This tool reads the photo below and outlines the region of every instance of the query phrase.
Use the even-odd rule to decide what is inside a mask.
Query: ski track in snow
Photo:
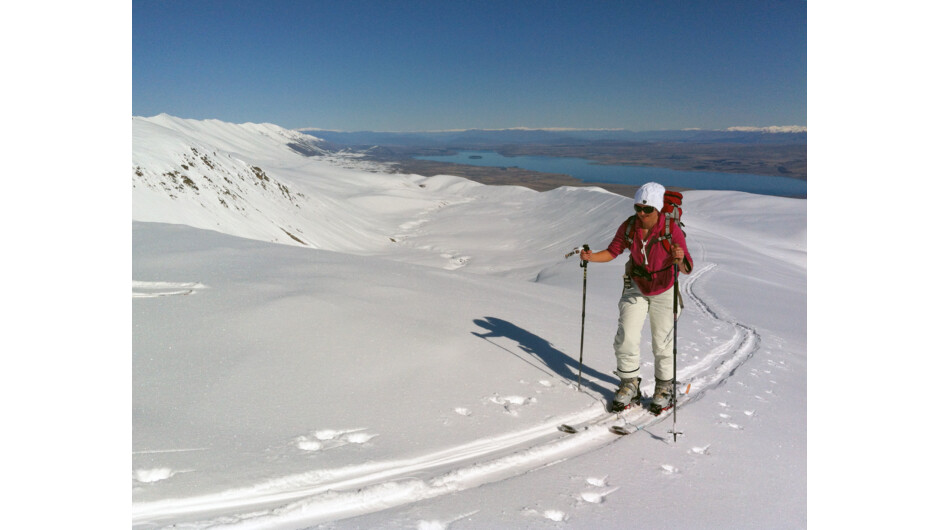
[[[188,498],[136,503],[132,506],[134,527],[159,525],[196,519],[181,525],[188,528],[226,527],[245,528],[268,528],[272,526],[310,525],[358,516],[480,486],[546,467],[626,438],[611,434],[609,427],[622,424],[631,427],[630,432],[645,429],[669,418],[668,412],[656,418],[640,407],[611,415],[599,398],[597,405],[523,430],[475,440],[465,444],[405,459],[373,462],[334,469],[322,469],[284,477],[248,487]],[[699,280],[717,268],[715,263],[706,263],[679,285],[687,306],[690,302],[717,326],[733,326],[734,336],[679,372],[679,407],[695,402],[709,391],[723,384],[759,350],[761,338],[754,328],[721,314],[706,303],[695,291]],[[293,440],[298,448],[316,451],[340,443],[363,443],[374,435],[358,431],[319,431]],[[589,484],[599,489],[584,491],[580,497],[584,502],[599,503],[617,488],[607,488],[606,478],[590,479]],[[182,288],[195,290],[204,287],[199,284],[163,284],[135,282],[135,287],[153,292]],[[515,396],[500,396],[496,394],[488,400],[512,413],[513,407],[524,406],[526,401]],[[524,509],[525,515],[538,515],[554,521],[565,521],[568,515],[561,511]],[[560,424],[576,426],[575,434],[563,434],[557,429]],[[661,470],[667,474],[681,473],[673,466],[664,463]],[[169,470],[161,470],[149,479],[161,479]],[[691,449],[695,454],[706,454],[707,447]],[[469,415],[469,409],[456,408],[456,414]],[[212,518],[212,513],[242,513]],[[740,429],[740,425],[723,421],[731,428]],[[422,521],[433,526],[441,522]]]
[[[132,294],[133,298],[150,298],[170,296],[184,296],[189,295],[208,287],[198,282],[176,282],[154,281],[132,281]]]
[[[421,234],[421,228],[429,222],[434,215],[447,207],[461,205],[475,201],[475,198],[465,198],[461,200],[442,200],[436,205],[428,208],[417,214],[417,218],[403,223],[398,226],[399,232],[393,236],[393,240],[397,243],[424,251],[432,254],[436,253],[438,257],[447,261],[442,267],[446,270],[456,270],[464,267],[472,260],[471,256],[462,255],[456,250],[444,248],[437,248],[426,245],[415,246],[411,240]]]

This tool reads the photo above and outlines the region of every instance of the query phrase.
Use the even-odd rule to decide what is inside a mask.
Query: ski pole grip
[[[583,250],[588,251],[590,250],[588,243],[583,245]],[[583,260],[582,259],[580,267],[586,267],[587,265],[587,261]]]

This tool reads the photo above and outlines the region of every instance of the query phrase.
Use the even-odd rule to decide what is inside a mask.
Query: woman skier
[[[651,412],[658,414],[671,407],[673,400],[674,359],[671,353],[675,318],[672,288],[675,281],[675,263],[683,274],[689,274],[693,266],[682,229],[672,220],[667,232],[667,217],[662,214],[666,190],[661,184],[651,182],[643,185],[635,194],[634,203],[635,216],[622,223],[606,250],[596,252],[581,250],[580,259],[590,262],[609,262],[625,251],[629,252],[629,260],[624,277],[624,289],[619,303],[620,319],[614,345],[617,367],[616,372],[622,381],[613,400],[612,409],[618,411],[640,402],[640,338],[644,321],[649,317],[652,339],[656,384],[650,407]]]

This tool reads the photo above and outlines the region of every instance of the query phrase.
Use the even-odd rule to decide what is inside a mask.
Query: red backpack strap
[[[671,218],[667,218],[664,228],[664,235],[660,237],[660,241],[662,242],[667,254],[671,252],[672,230],[671,230],[674,226],[675,220]]]
[[[683,197],[682,193],[676,191],[666,190],[664,197],[664,207],[662,211],[667,220],[664,227],[664,235],[660,238],[667,252],[671,251],[672,232],[676,227],[677,222],[681,228],[681,222],[682,208],[681,208]]]

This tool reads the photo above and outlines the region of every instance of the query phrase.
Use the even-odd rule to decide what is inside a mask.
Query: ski
[[[625,426],[617,425],[612,425],[608,430],[613,433],[621,436],[626,435],[631,433],[627,430]]]
[[[623,411],[612,410],[610,406],[606,408],[607,414],[597,418],[576,425],[566,424],[561,424],[556,427],[560,431],[569,434],[574,434],[581,431],[585,431],[592,427],[601,426],[619,419],[625,422],[627,421],[621,414]],[[607,428],[610,432],[621,436],[632,433],[625,426],[619,425],[612,425]],[[627,407],[624,410],[631,408]]]
[[[660,417],[662,413],[670,410],[677,404],[678,400],[673,401],[668,405],[659,409],[653,404],[651,397],[640,394],[637,398],[626,405],[614,402],[608,403],[606,410],[608,414],[602,417],[579,424],[574,425],[566,424],[561,424],[556,427],[559,431],[569,434],[575,434],[594,426],[604,425],[619,417],[625,424],[632,425],[621,415],[625,413],[639,411],[647,413],[654,417]],[[630,430],[624,425],[610,425],[608,431],[621,436],[633,433],[643,428],[634,425],[635,430]],[[684,393],[688,394],[691,388],[691,383],[688,383]]]
[[[632,433],[625,426],[619,425],[613,425],[608,427],[608,431],[621,436],[626,435]],[[580,431],[577,428],[568,424],[561,424],[556,428],[560,431],[569,434],[574,434]],[[586,430],[589,426],[585,426],[582,430]]]

